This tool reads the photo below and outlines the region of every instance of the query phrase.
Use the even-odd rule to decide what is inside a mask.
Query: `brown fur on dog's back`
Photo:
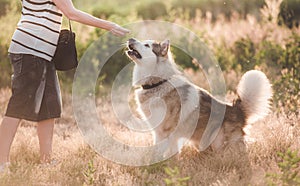
[[[215,150],[219,150],[221,148],[226,146],[226,144],[239,141],[243,138],[244,133],[243,129],[246,124],[245,120],[245,116],[240,106],[240,100],[236,101],[232,106],[228,104],[224,103],[218,101],[207,92],[200,89],[199,95],[200,99],[199,101],[200,109],[200,113],[198,121],[197,126],[193,135],[190,140],[193,146],[199,151],[200,141],[205,130],[208,126],[211,113],[212,101],[216,104],[222,107],[226,107],[224,118],[220,129],[216,138],[213,142],[210,147]]]

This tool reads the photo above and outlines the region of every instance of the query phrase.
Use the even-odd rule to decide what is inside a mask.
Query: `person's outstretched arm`
[[[122,27],[115,23],[101,19],[95,17],[89,14],[79,10],[74,7],[72,1],[70,0],[52,0],[55,4],[62,12],[68,19],[88,25],[100,28],[105,29],[112,32],[115,35],[119,36],[123,36],[131,31]]]

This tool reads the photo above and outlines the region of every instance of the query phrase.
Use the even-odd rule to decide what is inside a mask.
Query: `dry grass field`
[[[154,165],[142,167],[131,167],[117,164],[107,160],[94,152],[85,142],[75,122],[72,111],[71,102],[71,97],[68,95],[64,95],[64,110],[62,119],[57,120],[55,128],[54,137],[53,158],[57,160],[58,164],[47,166],[43,166],[39,164],[39,159],[38,140],[36,134],[36,127],[34,123],[27,122],[23,121],[17,133],[11,152],[11,164],[9,173],[0,175],[0,185],[169,185],[252,185],[283,184],[284,182],[267,177],[267,174],[274,173],[278,176],[282,176],[283,172],[278,165],[282,160],[278,154],[280,152],[285,153],[290,149],[293,151],[300,149],[300,118],[293,115],[272,114],[265,119],[254,124],[247,132],[247,149],[243,153],[231,150],[221,153],[216,153],[208,152],[198,153],[188,146],[179,154],[166,161]],[[102,118],[106,125],[110,126],[111,131],[128,142],[138,140],[137,138],[133,138],[131,133],[119,126],[117,122],[112,118],[113,114],[107,109],[106,111],[107,115]],[[0,104],[1,120],[11,91],[8,88],[0,89]],[[99,100],[103,108],[109,108],[109,104]],[[299,163],[295,170],[291,168],[289,171],[299,171]]]
[[[253,124],[246,132],[247,148],[242,152],[230,149],[222,153],[203,152],[199,153],[187,145],[182,152],[167,160],[150,166],[136,167],[125,166],[111,162],[95,152],[85,141],[76,123],[72,108],[72,96],[63,88],[63,113],[62,118],[56,121],[53,145],[53,158],[57,160],[57,164],[46,166],[39,164],[39,149],[35,123],[22,121],[15,138],[11,151],[11,164],[8,172],[0,175],[0,186],[47,185],[79,185],[120,186],[189,185],[193,186],[206,185],[216,186],[273,185],[300,185],[300,116],[292,113],[300,113],[300,93],[296,92],[291,93],[288,86],[292,83],[296,84],[300,82],[298,69],[296,76],[285,81],[279,87],[287,89],[274,90],[274,94],[281,96],[280,100],[288,106],[294,106],[298,112],[283,112],[284,108],[279,105],[273,105],[273,112],[266,118]],[[221,14],[213,22],[211,13],[207,12],[206,17],[196,16],[192,19],[187,19],[182,15],[178,15],[171,11],[166,20],[183,26],[194,32],[204,40],[207,45],[223,63],[226,68],[224,74],[227,90],[234,91],[242,73],[241,67],[242,61],[234,70],[233,65],[239,60],[238,55],[253,59],[264,60],[252,68],[263,70],[273,83],[283,77],[285,70],[280,66],[284,62],[283,58],[290,59],[289,63],[293,64],[295,58],[299,56],[299,44],[294,41],[295,48],[287,50],[289,38],[294,35],[300,36],[300,26],[292,29],[277,24],[277,16],[281,0],[266,0],[268,5],[259,10],[262,20],[258,20],[252,15],[247,15],[244,19],[235,11],[229,21]],[[125,143],[132,144],[149,144],[151,137],[132,132],[120,125],[113,113],[110,100],[102,97],[97,99],[98,110],[105,113],[100,116],[104,126],[108,128],[110,133]],[[1,50],[0,62],[5,61],[6,51],[20,14],[16,5],[21,2],[15,0],[5,16],[0,17],[0,37]],[[5,88],[9,80],[10,66],[0,63],[1,78],[0,85],[6,85],[0,87],[0,120],[1,122],[11,93],[9,88]],[[96,32],[93,28],[74,23],[74,27],[81,47],[87,46],[86,42],[93,39]],[[185,72],[197,84],[202,87],[208,89],[208,85],[204,83],[203,74],[185,68]],[[141,20],[133,10],[130,15],[122,17],[112,16],[110,20],[123,24]],[[94,7],[93,1],[85,1],[87,7]],[[228,101],[232,100],[234,96],[233,92],[228,92]],[[270,50],[263,50],[265,46],[270,46]],[[289,70],[295,72],[298,66]],[[237,49],[244,46],[244,51]],[[61,80],[62,84],[70,86]],[[136,158],[133,153],[132,158]]]

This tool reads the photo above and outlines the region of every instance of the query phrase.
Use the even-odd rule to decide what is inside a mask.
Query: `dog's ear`
[[[161,54],[162,56],[166,56],[168,53],[168,51],[170,46],[170,42],[167,38],[167,40],[164,40],[161,44]]]

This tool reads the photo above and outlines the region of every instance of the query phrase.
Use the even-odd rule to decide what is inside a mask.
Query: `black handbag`
[[[57,47],[54,56],[52,60],[54,62],[56,70],[63,71],[67,71],[75,68],[78,66],[77,53],[75,42],[75,34],[72,30],[71,23],[69,19],[69,29],[71,30],[65,29],[61,30],[59,36]]]

